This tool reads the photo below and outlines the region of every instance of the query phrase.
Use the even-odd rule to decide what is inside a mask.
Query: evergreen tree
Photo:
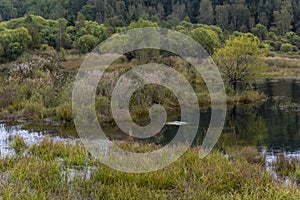
[[[223,5],[217,5],[216,8],[216,24],[222,28],[223,29],[228,29],[229,16],[229,12],[230,6],[227,4]]]
[[[265,12],[261,12],[259,16],[259,20],[258,20],[260,24],[261,24],[267,27],[269,26],[269,20],[266,13]]]
[[[186,15],[186,9],[184,4],[176,3],[173,8],[173,11],[171,17],[175,17],[180,21],[182,21]]]
[[[200,4],[199,12],[200,14],[198,18],[199,18],[199,22],[204,24],[208,24],[210,25],[214,24],[214,13],[211,1],[209,0],[202,0]]]
[[[278,11],[274,11],[274,22],[278,31],[279,34],[283,35],[287,32],[292,29],[293,13],[291,2],[288,0],[283,0],[282,5],[281,3],[280,10]]]
[[[237,30],[245,32],[248,31],[249,26],[250,12],[248,8],[245,0],[238,0],[234,2],[236,3],[231,4],[230,10],[231,20],[231,25],[232,25],[234,30]]]

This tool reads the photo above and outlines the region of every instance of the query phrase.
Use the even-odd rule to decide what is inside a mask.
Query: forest
[[[246,0],[164,0],[160,1],[156,0],[139,0],[135,1],[131,0],[113,0],[109,1],[105,0],[0,0],[0,19],[4,21],[30,14],[42,16],[47,19],[58,20],[56,19],[64,18],[68,20],[68,24],[73,25],[80,13],[88,20],[92,20],[101,24],[106,23],[119,27],[128,26],[130,22],[141,18],[157,22],[166,27],[173,27],[179,24],[181,20],[189,21],[193,23],[200,23],[218,26],[225,30],[233,31],[235,30],[245,32],[249,31],[259,23],[271,30],[281,35],[289,31],[300,32],[300,2],[296,0],[256,0],[254,1]]]
[[[84,54],[89,52],[98,44],[113,34],[135,28],[148,27],[167,27],[186,34],[190,36],[198,42],[212,55],[215,48],[221,47],[228,38],[232,35],[236,36],[244,34],[242,31],[230,31],[219,26],[202,23],[193,23],[187,18],[175,23],[170,27],[166,24],[166,21],[152,21],[141,18],[126,25],[120,22],[118,18],[114,17],[106,20],[101,24],[95,21],[87,20],[85,16],[79,12],[75,21],[70,21],[64,18],[53,20],[34,15],[28,15],[7,21],[0,22],[0,53],[1,57],[0,62],[6,62],[14,60],[25,52],[29,50],[53,48],[59,51],[63,49],[74,49],[73,53],[79,53]],[[292,31],[292,26],[284,27],[289,23],[284,22],[269,28],[263,24],[259,23],[252,27],[249,32],[261,40],[261,45],[266,46],[272,51],[293,52],[297,52],[300,47],[300,37],[296,32]]]

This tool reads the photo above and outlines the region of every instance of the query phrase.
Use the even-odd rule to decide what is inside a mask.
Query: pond
[[[217,143],[216,148],[221,150],[229,146],[239,145],[240,146],[256,146],[265,152],[270,155],[282,151],[292,155],[300,155],[300,79],[269,79],[257,85],[258,90],[265,93],[268,97],[266,101],[249,105],[241,104],[235,105],[228,108],[225,124],[222,134]],[[1,155],[9,154],[13,152],[9,145],[9,141],[12,136],[18,134],[22,136],[28,144],[40,141],[44,137],[49,136],[53,137],[57,140],[63,140],[66,138],[76,138],[76,131],[74,127],[66,127],[55,125],[49,126],[45,126],[22,123],[11,125],[3,123],[0,126],[0,147]],[[145,141],[160,144],[167,144],[175,135],[179,127],[171,123],[163,128],[160,133]],[[201,145],[210,121],[211,114],[209,109],[201,111],[200,119],[200,126],[193,145]],[[118,127],[106,125],[104,129],[108,136],[113,139],[120,140],[128,136],[120,131]],[[180,118],[175,119],[180,121]]]

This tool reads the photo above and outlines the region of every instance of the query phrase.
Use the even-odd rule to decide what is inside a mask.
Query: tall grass
[[[300,68],[299,58],[298,60],[298,58],[294,58],[278,57],[269,57],[271,58],[266,58],[266,63],[270,66],[276,66],[282,68]]]
[[[161,170],[143,174],[134,174],[126,173],[114,170],[94,160],[86,151],[80,143],[70,144],[71,143],[54,142],[48,138],[39,144],[28,147],[27,153],[19,156],[17,160],[15,156],[0,159],[0,176],[2,177],[0,183],[0,196],[4,199],[300,199],[300,191],[291,185],[288,185],[275,181],[270,174],[259,161],[255,158],[257,154],[254,149],[241,149],[236,152],[232,150],[230,159],[215,150],[203,159],[199,158],[199,148],[191,148],[178,160],[169,166]],[[136,152],[142,152],[157,148],[157,146],[151,145],[144,145],[133,143],[123,143],[119,145],[125,149],[129,149]],[[85,172],[86,166],[92,166],[93,169],[90,175],[76,175],[71,179],[65,176],[72,176],[66,172],[68,168],[78,169],[81,165],[81,173]]]

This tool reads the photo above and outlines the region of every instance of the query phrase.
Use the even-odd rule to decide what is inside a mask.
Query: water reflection
[[[257,85],[258,90],[264,92],[269,98],[264,102],[249,105],[239,104],[228,108],[225,126],[221,136],[216,146],[219,149],[224,149],[229,146],[237,145],[244,146],[261,146],[265,147],[267,152],[276,152],[280,151],[295,152],[300,150],[300,94],[300,80],[294,79],[270,79],[261,84]],[[201,145],[210,121],[211,114],[209,109],[201,112],[200,119],[200,125],[197,136],[194,141],[194,145]],[[166,144],[174,137],[178,129],[178,126],[165,126],[160,134],[152,138],[155,143]]]

